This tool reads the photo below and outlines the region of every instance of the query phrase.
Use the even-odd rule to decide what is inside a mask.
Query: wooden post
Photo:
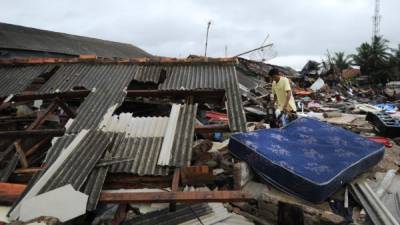
[[[52,102],[46,110],[44,114],[36,119],[26,130],[32,130],[37,128],[41,126],[46,120],[49,115],[57,108],[57,104],[54,102]],[[29,165],[23,150],[22,149],[20,146],[22,139],[17,139],[13,144],[15,147],[20,157],[19,158],[22,168],[27,168]],[[20,149],[17,149],[17,145],[18,147],[19,145]]]
[[[34,153],[37,149],[43,145],[49,142],[51,139],[52,138],[49,137],[45,138],[41,140],[30,148],[30,149],[27,150],[25,154],[26,156],[27,157],[28,157]]]
[[[175,168],[173,177],[172,181],[171,190],[172,192],[176,192],[179,191],[180,175],[180,170],[179,168]],[[176,203],[170,203],[169,205],[169,209],[172,213],[172,211],[176,211]]]
[[[28,166],[28,162],[24,153],[21,146],[20,147],[20,142],[14,142],[14,146],[16,150],[20,157],[19,158],[21,165],[23,168],[27,168]]]

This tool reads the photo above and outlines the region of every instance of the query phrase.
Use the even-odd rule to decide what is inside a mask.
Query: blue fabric
[[[382,159],[384,151],[384,145],[369,140],[349,131],[310,118],[300,118],[279,129],[267,129],[246,133],[238,133],[231,136],[229,147],[231,153],[247,162],[261,177],[285,191],[295,194],[311,202],[319,202],[324,200],[341,186],[350,181],[356,176],[377,163]]]

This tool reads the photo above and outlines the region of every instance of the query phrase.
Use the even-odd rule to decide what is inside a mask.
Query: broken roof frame
[[[66,135],[58,139],[52,148],[59,147],[61,151],[50,150],[55,156],[48,156],[46,162],[51,166],[59,159],[58,155],[64,152],[63,148],[68,148],[79,133],[87,129],[91,136],[98,136],[92,132],[99,132],[100,136],[105,135],[98,131],[101,120],[110,110],[114,111],[117,105],[121,105],[126,97],[149,96],[158,96],[162,97],[169,96],[174,98],[190,100],[180,110],[179,117],[187,118],[176,121],[175,129],[178,134],[171,143],[171,154],[165,154],[170,158],[160,164],[164,165],[189,166],[191,153],[180,154],[181,145],[190,150],[194,132],[194,121],[197,105],[189,103],[196,99],[209,99],[218,100],[223,96],[227,98],[226,106],[230,119],[229,123],[231,130],[245,130],[245,123],[234,63],[222,61],[220,65],[216,62],[191,63],[187,62],[171,63],[155,63],[128,63],[124,64],[114,63],[99,64],[87,63],[57,64],[57,67],[52,67],[53,74],[40,88],[37,93],[33,94],[26,93],[13,95],[12,90],[0,108],[9,106],[18,101],[30,101],[39,99],[56,100],[64,96],[73,98],[78,97],[86,97],[77,112],[69,111],[63,102],[58,102],[58,106],[76,118],[67,128]],[[45,192],[61,186],[66,182],[73,183],[74,188],[80,189],[89,175],[88,173],[77,178],[77,184],[74,183],[75,177],[72,173],[62,169],[60,175],[53,175],[61,178],[60,183],[53,178],[51,184],[45,183],[39,191]],[[167,68],[167,78],[164,83],[160,84],[158,90],[126,90],[129,82],[136,79],[142,82],[155,82],[160,78],[158,72]],[[100,181],[89,181],[90,185],[103,183],[107,172],[102,171],[91,176],[90,180],[96,180],[99,176]],[[91,209],[96,206],[101,188],[90,194],[98,197],[90,198]],[[232,201],[233,197],[228,195],[220,200],[216,192],[215,201]],[[45,173],[41,173],[30,188],[37,186],[37,182],[42,179]],[[32,79],[25,83],[26,88],[34,78],[49,71],[34,74]],[[210,196],[204,192],[204,195],[196,195],[194,199],[202,199],[207,200],[205,196]],[[98,153],[93,163],[97,162],[104,153]],[[24,68],[33,66],[19,65],[12,68]],[[73,90],[74,87],[83,87],[87,90]],[[103,150],[107,152],[108,144],[104,144]],[[21,198],[29,197],[29,190]],[[71,181],[64,173],[71,174]],[[237,195],[240,201],[245,196]],[[93,119],[88,116],[99,114]],[[185,120],[192,121],[186,126]],[[79,166],[70,166],[70,168],[79,168]],[[150,75],[156,70],[155,76]],[[96,164],[90,163],[90,168]],[[79,161],[71,158],[72,162]],[[181,154],[183,157],[174,157]],[[188,195],[182,199],[186,198],[191,199]],[[95,107],[100,107],[98,112]],[[104,141],[108,138],[100,138]],[[166,202],[170,197],[166,196]],[[9,68],[5,65],[4,70]],[[13,210],[18,210],[18,206]],[[210,127],[206,129],[214,129]]]

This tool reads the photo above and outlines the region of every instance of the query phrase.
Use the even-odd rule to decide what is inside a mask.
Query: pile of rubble
[[[384,95],[377,97],[374,90],[354,87],[341,80],[333,83],[320,76],[312,81],[291,69],[238,58],[215,59],[195,57],[186,60],[166,59],[146,59],[100,60],[93,56],[70,59],[31,59],[2,61],[0,68],[0,203],[7,207],[1,208],[9,217],[0,220],[9,221],[14,224],[27,224],[34,222],[76,224],[287,224],[367,224],[370,220],[375,224],[395,224],[399,217],[398,165],[400,147],[396,145],[397,103],[388,104]],[[271,86],[265,76],[271,68],[278,68],[293,80],[295,98],[300,110],[298,122],[312,121],[313,126],[343,132],[344,138],[355,138],[364,148],[368,145],[376,156],[364,170],[351,173],[327,195],[315,202],[296,192],[285,188],[284,181],[292,179],[281,173],[273,180],[260,169],[259,159],[254,154],[256,147],[251,138],[260,137],[269,132],[282,132],[282,136],[262,139],[275,146],[266,150],[272,153],[276,150],[284,155],[274,166],[292,173],[299,164],[290,165],[288,152],[274,148],[282,141],[289,140],[290,126],[284,129],[270,128],[270,123],[276,118],[271,99]],[[319,158],[322,152],[310,152]],[[342,154],[351,153],[348,148]]]

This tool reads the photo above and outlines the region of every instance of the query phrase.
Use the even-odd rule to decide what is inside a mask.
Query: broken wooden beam
[[[253,200],[252,196],[248,193],[243,192],[239,191],[211,191],[177,192],[122,192],[102,191],[100,198],[100,201],[104,203],[168,203],[175,202],[188,203],[211,202],[242,202],[249,201]]]
[[[49,115],[51,115],[52,112],[57,109],[58,106],[57,103],[53,101],[46,109],[43,114],[37,117],[36,120],[25,130],[31,130],[39,128],[46,120]]]
[[[107,203],[165,203],[180,202],[185,203],[208,202],[246,202],[254,199],[250,193],[238,191],[212,191],[178,192],[129,192],[129,190],[125,192],[117,191],[102,191],[100,197],[100,202]],[[0,202],[6,204],[12,203],[18,199],[28,185],[0,182]]]
[[[32,167],[28,168],[20,168],[15,170],[14,173],[17,174],[30,174],[39,172],[44,169],[46,168],[43,167]]]
[[[38,150],[40,147],[47,143],[51,141],[52,137],[47,137],[43,139],[38,142],[29,149],[25,151],[26,158],[27,157],[28,157]]]
[[[53,101],[44,112],[43,115],[37,117],[35,121],[30,124],[26,131],[31,131],[38,128],[46,121],[48,116],[51,115],[52,112],[57,109],[57,105],[55,101]],[[15,147],[16,150],[19,155],[19,160],[23,168],[27,168],[28,167],[28,163],[26,159],[26,157],[22,148],[21,149],[21,144],[22,140],[23,139],[19,138],[11,145],[6,149],[12,148],[11,149]]]
[[[224,132],[230,132],[230,130],[229,125],[225,124],[223,125],[196,125],[195,128],[195,132],[198,133],[207,133]]]
[[[61,128],[59,129],[53,129],[33,130],[22,130],[4,131],[0,131],[0,138],[23,138],[42,137],[50,136],[52,137],[56,137],[64,135],[65,131],[65,128]]]
[[[180,175],[180,168],[175,168],[173,177],[171,186],[171,190],[172,192],[176,192],[179,191]],[[176,211],[176,203],[170,203],[169,206],[170,211]]]
[[[55,93],[45,94],[39,94],[35,93],[31,94],[25,94],[15,95],[15,96],[11,98],[9,102],[32,101],[35,100],[43,99],[44,100],[49,99],[53,99],[57,97],[64,99],[79,98],[83,98],[87,96],[91,91],[89,90],[78,90],[76,91],[72,91]]]
[[[189,96],[193,96],[195,99],[200,101],[204,99],[205,100],[213,100],[219,102],[225,97],[225,90],[223,89],[205,89],[201,90],[128,90],[127,93],[127,97],[150,97],[167,98],[184,99]]]

